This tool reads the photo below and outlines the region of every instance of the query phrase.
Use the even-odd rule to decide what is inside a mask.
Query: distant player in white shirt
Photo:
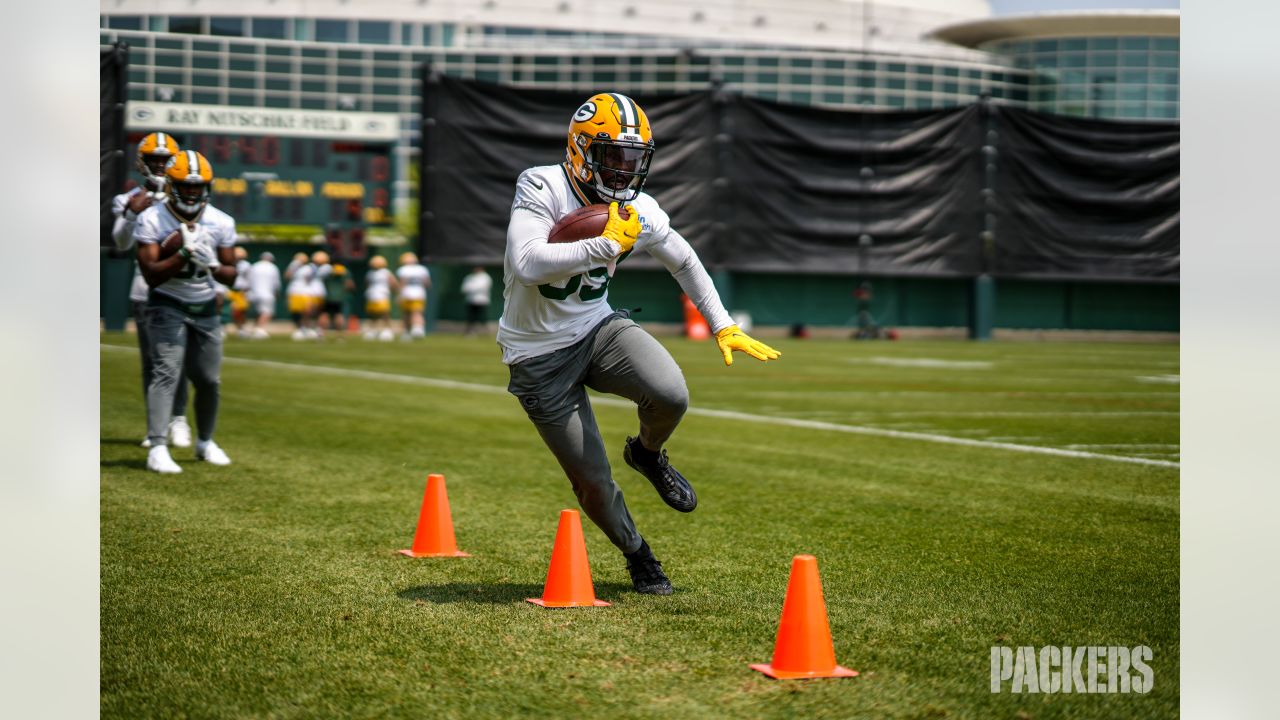
[[[284,278],[288,283],[286,288],[287,308],[294,323],[295,329],[292,336],[294,340],[306,339],[309,326],[310,299],[307,291],[309,279],[304,269],[309,263],[309,256],[303,252],[297,252],[284,271]]]
[[[333,270],[328,253],[321,250],[313,253],[309,265],[303,270],[308,277],[305,292],[309,299],[308,304],[311,327],[308,335],[312,339],[318,339],[323,336],[324,330],[319,321],[326,297],[325,279],[329,277]]]
[[[145,136],[138,145],[135,166],[143,177],[143,184],[114,197],[113,202],[114,223],[113,238],[116,247],[122,251],[131,249],[135,245],[134,233],[138,216],[149,206],[166,201],[164,167],[168,160],[180,151],[178,144],[168,133],[154,132]],[[138,265],[135,270],[129,296],[131,302],[141,360],[144,406],[153,371],[150,336],[147,324],[146,304],[149,290]],[[188,398],[187,383],[182,381],[175,392],[169,431],[169,440],[176,447],[189,447],[191,443],[191,430],[185,415]],[[150,447],[150,439],[145,437],[141,444],[145,449]]]
[[[264,251],[257,262],[253,263],[248,273],[249,288],[248,299],[255,309],[256,315],[253,338],[264,339],[270,336],[266,328],[273,316],[277,297],[281,288],[281,272],[274,262],[274,254]]]
[[[249,305],[247,294],[249,289],[249,272],[252,264],[248,261],[248,251],[242,247],[234,247],[236,261],[235,266],[236,276],[227,295],[231,305],[232,321],[237,331],[237,335],[242,338],[248,338],[252,335],[245,327]]]
[[[397,280],[388,268],[386,257],[376,256],[370,259],[369,270],[365,277],[365,312],[367,323],[364,336],[367,341],[376,339],[384,341],[392,340],[394,336],[390,321],[392,291],[399,287]]]
[[[464,335],[473,335],[478,329],[487,330],[488,312],[491,300],[490,296],[492,291],[492,279],[488,273],[483,267],[477,266],[463,281],[461,289],[467,304],[467,323]]]
[[[606,296],[616,268],[632,251],[646,251],[661,262],[710,323],[727,366],[736,350],[765,361],[780,354],[743,333],[730,319],[697,256],[652,197],[642,192],[654,147],[649,121],[634,100],[614,92],[594,95],[576,110],[569,126],[566,163],[528,169],[517,178],[504,261],[504,309],[497,338],[510,371],[509,387],[566,473],[585,512],[625,556],[634,587],[639,593],[668,595],[673,587],[632,519],[612,472],[585,387],[626,397],[638,404],[639,433],[625,442],[623,459],[648,479],[668,505],[681,512],[692,512],[698,501],[691,484],[669,464],[664,446],[687,409],[688,393],[682,373],[666,349],[630,319],[628,311],[611,309]],[[561,218],[582,206],[610,202],[610,218],[601,237],[570,243],[548,244],[549,232]],[[622,220],[618,203],[627,204],[628,218]]]
[[[153,378],[148,390],[148,419],[151,444],[146,467],[161,474],[182,472],[167,450],[166,433],[174,393],[184,373],[195,386],[196,458],[218,466],[231,464],[226,454],[213,440],[220,396],[220,367],[222,359],[222,329],[212,281],[227,287],[235,280],[235,221],[207,202],[214,169],[202,154],[186,150],[170,159],[165,168],[167,203],[147,208],[138,219],[135,235],[143,275],[151,289],[148,301],[148,321],[153,341]],[[161,244],[172,235],[180,236],[183,246],[162,260]]]
[[[431,286],[430,274],[427,268],[419,263],[417,256],[411,252],[405,252],[400,258],[400,266],[396,273],[400,286],[400,302],[405,331],[403,339],[420,338],[424,336],[424,314],[427,298],[427,292]]]

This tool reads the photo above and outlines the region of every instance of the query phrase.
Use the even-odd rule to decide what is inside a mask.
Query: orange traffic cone
[[[692,340],[705,340],[710,337],[710,329],[707,322],[690,298],[686,294],[681,294],[681,298],[684,315],[684,327],[686,337]]]
[[[417,528],[411,549],[400,550],[399,552],[409,557],[471,557],[468,553],[459,551],[457,547],[451,517],[451,513],[446,491],[444,475],[439,474],[429,474]]]
[[[751,664],[751,668],[775,679],[842,677],[854,677],[859,673],[837,665],[816,560],[813,555],[796,555],[793,562],[771,664]]]
[[[558,527],[542,598],[528,598],[527,601],[547,608],[580,607],[603,607],[611,604],[595,598],[589,564],[578,511],[567,509],[561,511]]]

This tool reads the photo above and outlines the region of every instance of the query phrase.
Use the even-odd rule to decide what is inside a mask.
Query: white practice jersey
[[[308,261],[298,261],[294,260],[287,267],[285,273],[289,280],[286,292],[290,296],[307,294],[307,289],[309,281],[309,275],[306,269],[311,265]]]
[[[492,286],[492,279],[487,272],[468,274],[462,283],[461,290],[468,304],[475,305],[489,305]]]
[[[401,284],[400,296],[401,300],[426,300],[426,289],[430,282],[430,274],[427,268],[421,264],[403,265],[397,270],[396,275]]]
[[[518,177],[511,213],[504,263],[504,308],[496,338],[503,351],[503,363],[512,364],[572,345],[613,312],[606,297],[615,267],[616,244],[602,236],[573,243],[548,244],[546,239],[557,221],[586,204],[562,165],[532,167]],[[733,324],[706,272],[688,242],[670,227],[668,216],[651,196],[643,192],[631,203],[640,215],[642,229],[633,251],[647,251],[664,265],[706,318],[714,333]]]
[[[279,292],[281,285],[281,275],[279,270],[273,262],[261,260],[252,264],[248,272],[249,296],[255,300],[263,300],[274,299]]]
[[[232,289],[239,292],[246,292],[250,286],[248,274],[251,268],[251,263],[247,260],[238,260],[235,266],[236,272],[236,276],[233,282]]]
[[[310,268],[309,277],[305,294],[315,298],[326,298],[327,292],[324,281],[332,272],[333,268],[331,264],[317,265],[312,263],[307,266]]]
[[[390,301],[391,294],[390,281],[392,277],[391,270],[384,268],[369,270],[365,277],[365,296],[368,301]]]
[[[133,247],[137,216],[126,212],[126,206],[129,199],[144,190],[141,186],[137,186],[113,198],[112,210],[116,219],[113,226],[113,239],[117,248],[121,250],[127,250]],[[141,273],[139,265],[135,261],[133,278],[130,287],[129,300],[136,302],[145,302],[149,291],[148,287]],[[166,198],[162,196],[160,202],[163,202]]]
[[[214,299],[215,293],[209,274],[188,261],[179,273],[162,284],[154,288],[154,292],[162,293],[185,303],[201,303]],[[197,221],[197,232],[195,242],[206,244],[213,249],[235,247],[235,221],[228,215],[212,205],[207,205]],[[180,220],[164,205],[152,205],[139,216],[134,234],[135,239],[140,245],[157,244],[180,226]]]

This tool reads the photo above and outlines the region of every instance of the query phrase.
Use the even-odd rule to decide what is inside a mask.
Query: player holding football
[[[113,241],[119,250],[129,250],[135,244],[134,233],[139,215],[154,203],[166,202],[164,171],[165,163],[181,150],[170,134],[154,131],[145,136],[137,146],[136,167],[143,177],[143,185],[135,187],[113,198],[113,212],[116,218],[113,227]],[[152,378],[151,344],[146,318],[147,284],[141,275],[140,265],[136,267],[129,297],[132,307],[141,360],[143,397],[145,405],[147,391]],[[189,447],[191,443],[191,431],[185,416],[188,397],[186,381],[180,383],[175,393],[169,430],[170,440],[176,447]],[[145,438],[140,445],[150,448],[150,438]]]
[[[634,587],[639,593],[668,595],[673,588],[643,537],[639,534],[611,472],[604,445],[585,388],[627,397],[638,405],[639,433],[625,440],[623,459],[652,483],[667,504],[680,512],[692,512],[698,501],[692,486],[668,461],[664,445],[687,410],[688,394],[682,372],[666,349],[630,319],[627,310],[612,310],[606,296],[616,264],[635,250],[647,251],[662,263],[710,323],[727,366],[735,350],[762,360],[776,359],[780,353],[744,334],[731,320],[698,257],[651,196],[642,192],[655,146],[647,116],[632,99],[614,92],[595,95],[578,108],[570,123],[565,163],[531,168],[518,177],[508,230],[504,267],[504,308],[497,338],[510,372],[509,387],[566,473],[585,512],[625,556]],[[582,206],[609,202],[609,219],[601,237],[570,243],[548,244],[549,234],[559,219]],[[621,218],[619,204],[627,205],[628,219]]]
[[[214,170],[202,154],[190,150],[177,153],[164,167],[168,202],[145,209],[138,219],[135,237],[139,245],[139,264],[150,290],[147,306],[148,322],[153,344],[153,377],[147,393],[150,447],[147,468],[160,473],[182,472],[167,450],[165,434],[173,397],[184,373],[194,384],[197,438],[195,458],[217,465],[228,465],[231,461],[212,439],[218,412],[222,350],[222,329],[211,279],[226,286],[235,281],[235,222],[230,216],[209,204],[209,192]],[[177,231],[184,242],[177,251],[161,259],[161,243]]]

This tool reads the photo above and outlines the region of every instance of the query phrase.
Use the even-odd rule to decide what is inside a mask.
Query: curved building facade
[[[100,42],[105,46],[122,40],[129,44],[129,100],[162,103],[394,113],[401,117],[392,192],[398,207],[411,197],[409,175],[419,143],[421,69],[426,64],[447,75],[524,87],[579,89],[615,88],[639,95],[694,90],[719,81],[730,91],[793,104],[843,108],[925,109],[968,104],[980,97],[1043,110],[1100,117],[1165,119],[1177,117],[1177,13],[1172,14],[1172,34],[1114,25],[1137,13],[1079,15],[1088,31],[992,18],[986,0],[907,0],[855,2],[840,0],[657,0],[602,3],[583,0],[220,0],[113,0],[100,6]]]

